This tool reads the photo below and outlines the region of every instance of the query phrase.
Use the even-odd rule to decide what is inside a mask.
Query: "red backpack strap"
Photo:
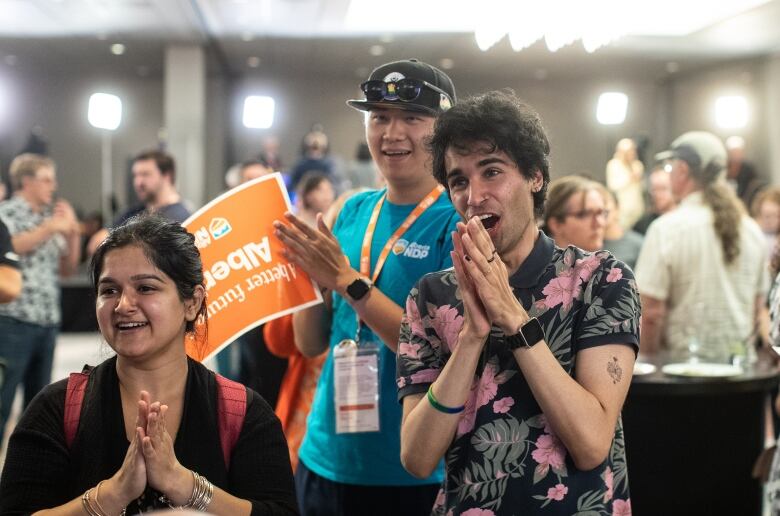
[[[64,408],[64,431],[66,446],[70,448],[75,438],[79,423],[81,410],[89,375],[88,371],[80,373],[70,373],[67,384]]]
[[[215,373],[217,384],[218,424],[221,446],[226,467],[229,469],[232,452],[240,434],[246,413],[247,399],[246,387],[239,383],[228,379]]]

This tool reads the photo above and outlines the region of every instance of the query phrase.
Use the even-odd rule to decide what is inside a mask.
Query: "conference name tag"
[[[371,432],[379,431],[379,350],[376,345],[370,344],[359,346],[353,339],[345,339],[334,350],[334,403],[336,410],[336,430],[338,434],[348,433]]]

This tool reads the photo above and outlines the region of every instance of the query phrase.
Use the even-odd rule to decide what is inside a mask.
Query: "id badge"
[[[347,433],[370,432],[379,431],[379,349],[376,345],[368,343],[360,346],[352,339],[345,339],[334,350],[334,403],[336,411],[336,433],[340,434]]]

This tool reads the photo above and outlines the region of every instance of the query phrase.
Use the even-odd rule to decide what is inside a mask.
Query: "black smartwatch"
[[[513,351],[521,347],[530,348],[545,339],[544,331],[541,324],[537,318],[533,317],[519,328],[518,332],[513,335],[509,335],[505,336],[505,341],[509,349]]]
[[[373,287],[373,283],[369,279],[360,277],[355,280],[347,286],[346,291],[349,296],[352,300],[357,301],[363,298],[369,291]]]

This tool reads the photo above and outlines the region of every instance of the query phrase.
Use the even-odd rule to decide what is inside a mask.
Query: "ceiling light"
[[[241,38],[244,42],[249,42],[253,40],[254,36],[252,32],[247,31],[242,33]]]
[[[120,98],[112,94],[100,93],[95,93],[89,98],[88,113],[88,121],[94,127],[113,131],[118,128],[121,122],[122,112],[122,104]]]
[[[261,64],[261,60],[259,57],[255,56],[251,56],[247,58],[247,66],[251,68],[257,68]]]
[[[275,103],[273,98],[266,96],[249,96],[245,98],[243,113],[243,123],[245,127],[250,128],[266,129],[272,127],[274,115]]]
[[[380,45],[374,45],[370,47],[369,51],[372,56],[380,56],[384,55],[385,51],[385,50],[384,46]]]
[[[454,68],[454,63],[453,59],[449,58],[444,58],[439,61],[440,67],[444,70],[450,70]]]
[[[743,128],[747,125],[749,112],[748,104],[746,98],[742,96],[735,95],[733,96],[723,96],[717,99],[715,103],[715,116],[717,125],[721,128],[728,129],[738,129]]]
[[[675,62],[667,62],[665,67],[668,74],[673,74],[678,72],[680,68],[679,63]]]
[[[120,43],[115,43],[110,46],[110,50],[112,54],[117,55],[122,55],[124,54],[126,49],[124,45]]]
[[[625,120],[627,111],[628,99],[626,94],[619,92],[605,92],[600,95],[597,108],[597,119],[600,124],[605,125],[617,125],[622,124]]]

